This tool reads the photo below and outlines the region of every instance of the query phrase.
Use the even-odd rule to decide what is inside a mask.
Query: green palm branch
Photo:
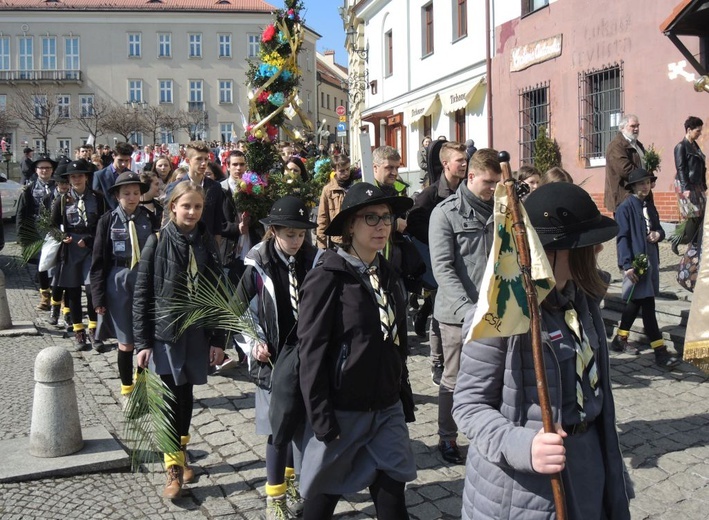
[[[208,329],[220,329],[233,333],[240,333],[249,337],[255,338],[259,337],[255,323],[248,306],[247,297],[239,297],[235,286],[227,277],[211,273],[212,276],[200,275],[196,290],[190,291],[185,284],[178,284],[176,295],[169,303],[166,309],[158,312],[176,316],[173,323],[178,323],[177,336],[182,335],[190,326],[196,326]]]
[[[125,422],[124,431],[124,437],[131,450],[131,467],[133,471],[138,471],[140,465],[161,461],[161,453],[174,453],[180,451],[179,437],[173,424],[174,416],[169,401],[175,401],[175,396],[158,375],[148,369],[139,369],[137,373],[134,388],[131,393],[124,411]]]
[[[61,242],[64,237],[60,230],[54,226],[51,220],[51,212],[47,209],[43,207],[39,214],[36,218],[30,217],[21,218],[18,227],[17,241],[22,247],[21,256],[23,265],[26,264],[40,253],[46,236]]]

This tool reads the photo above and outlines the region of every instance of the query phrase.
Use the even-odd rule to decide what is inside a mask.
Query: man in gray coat
[[[466,312],[478,301],[479,289],[493,241],[493,198],[495,187],[501,179],[501,170],[496,151],[492,149],[480,149],[469,160],[467,177],[455,194],[436,206],[431,214],[429,228],[429,241],[432,269],[438,288],[434,309],[434,317],[440,324],[444,363],[444,370],[439,389],[439,449],[445,461],[456,464],[464,463],[456,442],[457,427],[452,415],[453,397],[463,344],[462,327]]]

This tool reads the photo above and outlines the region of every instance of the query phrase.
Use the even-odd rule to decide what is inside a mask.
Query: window
[[[36,153],[45,153],[44,146],[44,142],[42,139],[36,138],[34,139],[33,140],[33,147]]]
[[[80,95],[80,117],[90,117],[94,116],[94,95]]]
[[[393,73],[393,42],[392,31],[390,30],[385,33],[384,43],[385,43],[384,49],[385,53],[385,76],[391,76]]]
[[[71,139],[67,138],[59,138],[57,141],[57,148],[59,152],[64,154],[68,156],[70,156],[71,146]]]
[[[219,80],[219,104],[229,104],[233,103],[233,81],[229,80]]]
[[[143,102],[143,84],[142,80],[128,80],[128,102]]]
[[[159,82],[159,104],[169,104],[173,103],[173,80],[169,79],[160,79]]]
[[[203,102],[203,80],[189,80],[189,100],[192,102]]]
[[[549,87],[548,83],[542,85],[522,90],[519,94],[519,124],[520,132],[519,143],[520,147],[519,154],[520,165],[525,164],[534,164],[534,153],[536,140],[542,131],[548,130],[550,120]]]
[[[46,38],[46,36],[42,38],[42,70],[56,70],[57,66],[57,58],[56,37],[51,36]]]
[[[420,141],[423,141],[423,137],[426,136],[430,136],[432,132],[432,116],[428,115],[429,116],[423,116],[422,119],[422,132],[421,136]]]
[[[422,58],[433,54],[434,50],[433,14],[433,3],[431,2],[422,7]]]
[[[29,71],[33,70],[34,67],[33,62],[33,41],[32,37],[19,37],[19,70],[21,71],[20,76],[21,79],[30,79]]]
[[[175,142],[173,132],[169,130],[161,129],[159,136],[160,139],[160,143],[171,144]]]
[[[234,135],[234,123],[220,123],[220,129],[221,141],[225,143],[231,143]]]
[[[80,67],[80,56],[79,37],[72,37],[65,37],[65,51],[64,66],[67,79],[78,79]]]
[[[0,70],[10,70],[10,38],[6,36],[2,36],[0,39]]]
[[[5,112],[7,108],[7,95],[5,94],[0,94],[0,112]]]
[[[137,58],[141,57],[141,33],[128,33],[128,58]]]
[[[202,33],[189,33],[189,58],[202,58]]]
[[[66,119],[70,118],[70,104],[71,100],[69,95],[57,95],[57,111],[58,117]]]
[[[247,55],[248,58],[254,58],[259,55],[260,45],[260,36],[257,34],[248,34]]]
[[[462,107],[462,109],[455,111],[453,119],[455,140],[462,143],[466,141],[466,127],[465,123],[466,109]]]
[[[464,37],[467,36],[467,0],[452,0],[453,4],[453,40],[455,41]]]
[[[231,34],[218,34],[219,44],[219,58],[228,58],[232,57],[232,39]]]
[[[141,132],[132,132],[128,137],[128,142],[137,144],[137,145],[142,147],[143,145],[143,133]]]
[[[522,0],[522,16],[529,14],[549,5],[549,0]]]
[[[590,159],[603,158],[608,145],[618,131],[618,124],[622,116],[623,108],[623,63],[603,69],[579,73],[579,101],[581,158]]]
[[[159,58],[168,58],[172,57],[171,40],[171,33],[158,33],[158,54],[157,54]]]
[[[312,94],[311,91],[307,91],[306,94],[306,108],[308,113],[312,113],[311,94]]]
[[[33,95],[34,113],[34,117],[37,119],[43,118],[46,114],[47,108],[47,99],[46,95]]]
[[[330,107],[330,94],[327,94],[326,97],[326,107],[329,111]]]
[[[325,107],[325,96],[324,92],[321,91],[320,102],[320,107],[323,108]]]
[[[386,144],[395,148],[401,154],[401,167],[405,167],[407,158],[406,141],[406,128],[403,124],[403,113],[398,113],[387,117],[386,136],[385,140]]]

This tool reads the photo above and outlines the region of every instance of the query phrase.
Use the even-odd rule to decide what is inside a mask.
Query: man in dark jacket
[[[34,150],[31,148],[27,147],[23,149],[24,156],[20,164],[23,184],[28,184],[31,180],[35,172],[33,164],[33,159],[32,155]]]
[[[608,212],[615,213],[616,209],[628,195],[625,184],[630,173],[634,170],[642,167],[645,150],[642,144],[637,138],[639,134],[639,121],[637,115],[627,114],[620,121],[618,134],[609,145],[606,151],[606,170],[604,204]]]
[[[416,199],[413,207],[407,217],[407,232],[424,245],[427,251],[429,242],[429,223],[431,213],[436,206],[454,193],[462,180],[466,178],[467,162],[465,146],[456,142],[446,142],[441,146],[440,157],[443,168],[443,175],[435,182],[423,190]],[[434,317],[431,322],[430,337],[432,381],[438,386],[442,376],[444,364],[439,325]],[[421,307],[414,317],[414,328],[418,336],[425,336],[425,327],[428,316],[432,312],[435,296],[435,290],[433,288]],[[428,258],[427,267],[430,272],[430,252]]]
[[[123,172],[128,170],[131,164],[133,149],[131,145],[127,143],[118,143],[115,147],[115,153],[113,157],[113,162],[103,169],[98,171],[93,174],[92,189],[103,194],[110,209],[112,211],[118,207],[118,203],[117,198],[109,195],[110,188],[114,185],[117,178]]]

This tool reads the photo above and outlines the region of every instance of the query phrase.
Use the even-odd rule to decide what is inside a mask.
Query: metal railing
[[[542,128],[549,129],[550,117],[550,108],[549,83],[546,82],[535,86],[527,88],[519,91],[519,155],[520,165],[525,164],[533,165],[534,161],[534,154],[536,141]]]
[[[618,125],[624,109],[624,88],[623,61],[601,69],[578,73],[579,109],[579,132],[580,154],[581,158],[589,159],[603,158],[607,147],[618,131]]]
[[[0,81],[18,82],[25,81],[81,81],[82,74],[80,70],[0,70]]]

